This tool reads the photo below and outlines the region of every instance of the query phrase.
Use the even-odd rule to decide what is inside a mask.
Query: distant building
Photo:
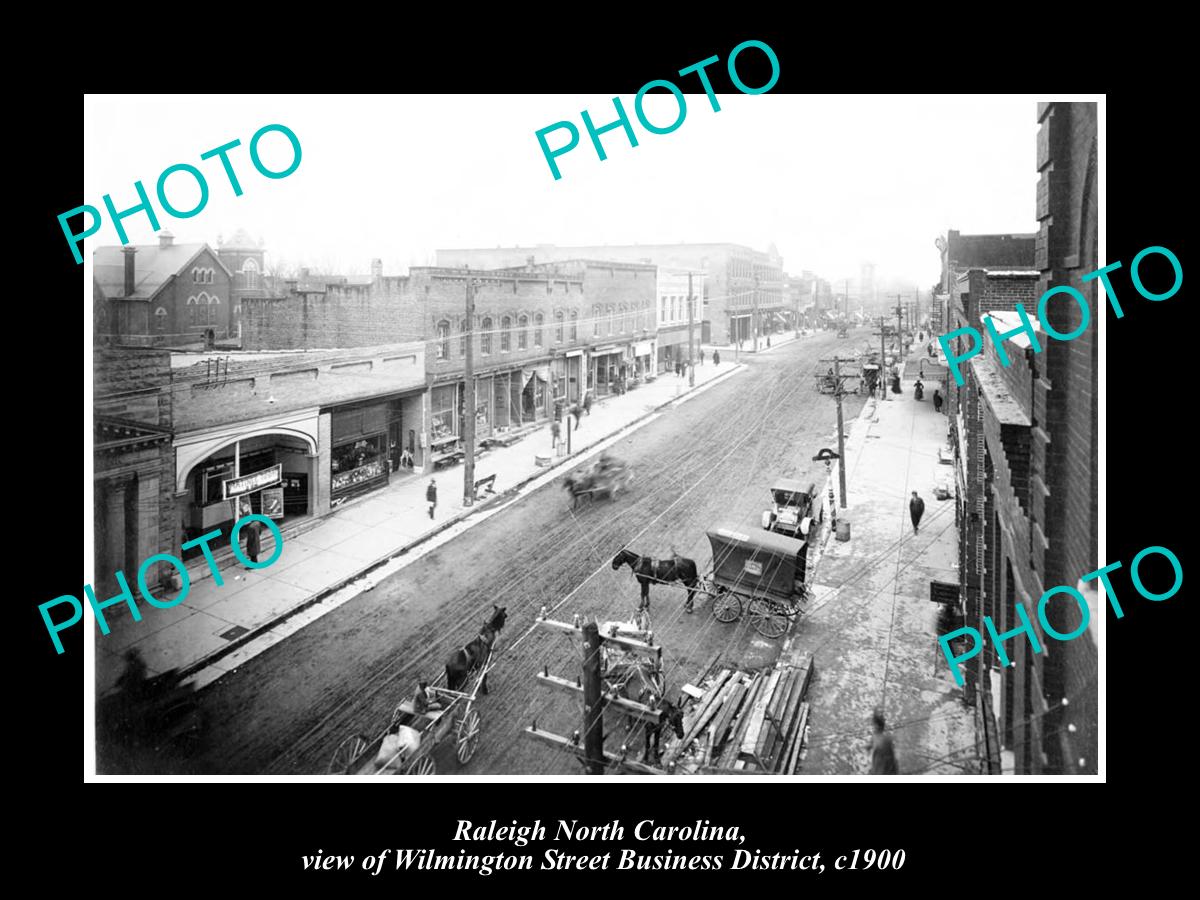
[[[175,244],[171,232],[162,231],[157,245],[102,246],[94,252],[93,292],[95,334],[102,343],[145,346],[180,346],[203,344],[210,347],[237,336],[232,296],[232,273],[214,250],[204,243]]]
[[[232,307],[232,330],[234,335],[240,339],[241,333],[241,304],[246,297],[264,297],[270,295],[270,283],[266,269],[263,241],[252,239],[244,229],[239,229],[227,242],[218,235],[217,250],[218,256],[231,274],[230,296]]]
[[[701,340],[726,346],[738,338],[749,339],[754,333],[765,334],[781,329],[789,320],[785,303],[782,261],[772,245],[766,252],[731,243],[681,243],[558,247],[553,245],[489,249],[445,249],[437,251],[438,265],[489,268],[519,265],[532,259],[535,263],[581,259],[653,263],[657,266],[705,271],[706,275],[701,314]]]

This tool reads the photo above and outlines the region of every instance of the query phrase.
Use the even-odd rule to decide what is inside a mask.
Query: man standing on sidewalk
[[[914,535],[918,533],[919,529],[919,523],[923,515],[925,509],[925,505],[923,499],[919,497],[918,492],[914,490],[909,504],[910,514],[913,525]]]
[[[437,501],[437,492],[435,479],[431,479],[426,494],[426,499],[429,504],[429,517],[433,520]]]
[[[892,736],[887,732],[885,720],[881,708],[875,708],[873,715],[873,727],[874,733],[870,744],[871,762],[870,775],[895,775],[899,774]]]

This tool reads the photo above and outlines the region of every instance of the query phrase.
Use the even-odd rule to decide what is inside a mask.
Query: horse
[[[506,607],[493,606],[493,612],[476,637],[462,648],[452,654],[445,667],[447,688],[451,690],[458,690],[479,667],[485,664],[491,652],[498,633],[504,626],[506,619]],[[488,694],[486,672],[480,686],[482,694]]]
[[[657,723],[647,720],[644,725],[645,743],[643,761],[650,762],[652,742],[654,750],[654,760],[661,757],[660,738],[664,726],[671,728],[678,739],[682,739],[684,735],[682,710],[668,699],[662,691],[661,676],[658,680],[643,662],[637,661],[611,669],[608,677],[611,683],[614,677],[621,680],[613,687],[619,696],[660,710],[660,717]],[[630,713],[626,718],[626,730],[630,732],[643,717]]]
[[[693,601],[699,581],[698,569],[694,560],[674,555],[670,559],[655,560],[649,557],[640,556],[627,549],[622,549],[612,560],[613,571],[619,569],[623,565],[628,565],[640,584],[641,590],[641,608],[649,608],[649,587],[651,582],[666,583],[678,581],[687,586],[688,592],[684,608],[687,613],[693,610]]]
[[[564,480],[563,488],[570,492],[573,501],[572,506],[572,511],[578,507],[579,496],[592,496],[591,492],[593,491],[594,479],[589,475],[578,476],[574,475],[568,475]]]

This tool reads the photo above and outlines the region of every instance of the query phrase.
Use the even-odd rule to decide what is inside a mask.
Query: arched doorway
[[[231,526],[246,510],[268,516],[280,523],[312,515],[316,457],[315,445],[307,435],[271,432],[223,443],[193,463],[180,480],[182,543],[218,528],[223,536],[209,545],[217,547],[227,543]],[[202,553],[201,547],[184,550],[184,559],[190,559]]]

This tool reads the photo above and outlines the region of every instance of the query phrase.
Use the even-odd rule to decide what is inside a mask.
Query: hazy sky
[[[241,227],[264,240],[270,258],[347,274],[366,273],[372,258],[381,257],[388,275],[431,262],[435,248],[729,240],[763,250],[773,241],[790,273],[808,268],[827,278],[857,277],[860,262],[875,261],[879,278],[896,277],[928,286],[940,274],[934,239],[951,227],[964,232],[1035,232],[1035,97],[734,95],[718,94],[721,110],[714,113],[705,94],[687,95],[687,117],[673,134],[651,135],[636,121],[632,96],[621,95],[640,144],[632,149],[620,128],[601,136],[609,159],[598,160],[579,115],[586,108],[597,127],[615,118],[611,95],[227,96],[88,96],[85,111],[85,202],[103,210],[102,195],[110,192],[119,211],[137,203],[133,182],[139,178],[152,198],[159,173],[174,163],[192,163],[205,174],[211,192],[207,206],[193,218],[175,220],[158,209],[161,223],[181,242],[215,241]],[[247,145],[258,127],[281,122],[297,133],[304,154],[298,170],[282,180],[265,179],[251,165]],[[563,179],[554,181],[534,133],[560,120],[572,120],[581,133],[579,146],[557,159]],[[217,158],[201,162],[199,154],[235,139],[243,143],[229,154],[245,194],[235,197]],[[188,174],[171,175],[167,197],[180,210],[194,206],[200,194]],[[661,127],[677,117],[675,98],[660,92],[647,98],[646,116]],[[271,133],[261,142],[263,160],[278,170],[291,160],[286,139]],[[154,234],[143,214],[124,220],[133,243],[152,243]],[[87,247],[120,243],[108,219]],[[547,137],[553,148],[568,138],[561,130]]]

